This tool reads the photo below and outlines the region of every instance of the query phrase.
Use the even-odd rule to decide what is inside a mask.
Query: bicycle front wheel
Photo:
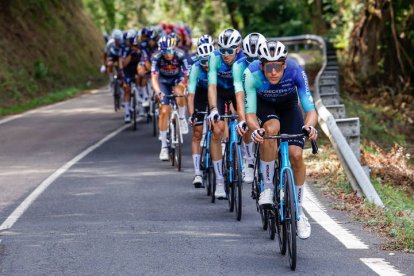
[[[182,147],[181,136],[181,132],[178,115],[176,115],[174,119],[175,129],[175,140],[174,138],[175,146],[175,164],[177,168],[178,171],[181,171],[181,167],[182,163],[181,164],[182,156]]]
[[[232,164],[233,170],[233,185],[232,185],[234,192],[234,205],[236,212],[236,218],[239,222],[241,220],[242,212],[242,176],[241,163],[242,158],[240,154],[240,150],[239,146],[235,143],[233,143],[232,152],[233,150],[233,166]]]
[[[291,270],[295,270],[296,266],[297,252],[296,242],[297,228],[296,211],[294,197],[294,193],[292,190],[292,186],[291,175],[290,171],[286,170],[284,174],[284,184],[286,207],[284,210],[285,212],[285,218],[287,242],[287,246],[289,258],[289,262]]]
[[[132,114],[133,126],[133,130],[136,131],[137,129],[137,117],[136,119],[137,111],[137,103],[136,94],[133,94],[132,97]]]

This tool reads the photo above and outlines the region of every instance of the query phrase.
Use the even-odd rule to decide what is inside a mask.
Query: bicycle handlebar
[[[305,132],[301,134],[284,134],[267,136],[263,136],[263,139],[275,139],[286,140],[291,138],[308,137],[308,133],[306,130],[302,130]],[[317,154],[318,152],[318,147],[316,141],[312,140],[310,140],[312,148],[312,154]]]

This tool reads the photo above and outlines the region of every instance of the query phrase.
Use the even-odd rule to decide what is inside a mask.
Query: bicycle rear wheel
[[[114,100],[114,108],[115,112],[119,110],[120,108],[120,96],[121,92],[120,89],[120,85],[117,79],[115,79],[113,84],[114,86],[114,90],[113,94]]]
[[[152,118],[153,134],[154,137],[157,137],[158,131],[158,116],[157,107],[155,101],[153,101],[152,104]]]
[[[175,133],[175,164],[176,166],[178,171],[181,171],[182,150],[181,133],[181,131],[179,123],[179,118],[177,114],[174,119]]]
[[[233,148],[232,146],[233,154],[233,180],[234,200],[234,205],[236,212],[236,218],[239,222],[241,220],[242,212],[242,181],[241,160],[242,158],[240,154],[240,150],[237,144],[233,142]]]
[[[296,266],[297,255],[296,238],[297,233],[296,232],[297,227],[296,212],[295,204],[294,199],[294,194],[292,190],[291,173],[287,169],[284,174],[284,179],[285,187],[284,185],[286,206],[285,211],[286,237],[287,235],[287,246],[289,258],[289,262],[291,270],[295,270]]]
[[[232,161],[228,159],[230,158],[230,153],[231,149],[229,147],[229,142],[226,142],[226,144],[224,154],[222,158],[222,169],[226,194],[228,201],[229,207],[229,211],[232,212],[234,211],[234,196],[235,198],[234,189],[234,184],[233,182],[234,174],[232,166]]]
[[[137,129],[137,117],[136,119],[137,113],[137,96],[135,91],[131,96],[132,96],[132,114],[133,126],[133,130],[136,131]]]

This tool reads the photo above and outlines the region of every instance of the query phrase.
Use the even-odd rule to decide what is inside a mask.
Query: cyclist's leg
[[[183,97],[179,97],[181,98],[176,98],[178,112],[180,120],[180,126],[182,134],[187,134],[188,132],[188,126],[187,121],[185,116],[186,102],[185,98]],[[185,91],[185,88],[184,79],[180,77],[180,78],[176,80],[176,84],[174,88],[174,93],[178,95],[184,95]]]
[[[145,64],[144,62],[140,62],[137,67],[137,74],[139,77],[138,91],[142,97],[143,101],[143,107],[145,107],[149,106],[149,99],[148,90],[146,89],[147,83],[146,73]]]
[[[165,96],[170,95],[171,95],[172,84],[168,82],[168,80],[159,79],[161,80],[159,81],[161,92],[165,95],[162,100],[160,104],[159,119],[159,129],[161,137],[161,148],[166,148],[167,146],[167,142],[168,122],[171,111],[171,108],[169,104],[169,99],[165,97]]]
[[[193,128],[192,146],[193,162],[194,163],[195,175],[201,175],[200,168],[200,144],[202,136],[203,131],[204,115],[202,114],[196,114],[196,122]],[[197,89],[194,98],[194,110],[203,111],[207,109],[208,103],[207,94],[207,90],[203,89]]]
[[[263,175],[264,190],[261,192],[259,202],[260,205],[266,204],[270,204],[274,201],[272,200],[274,187],[273,185],[274,169],[277,152],[277,140],[265,140],[260,147],[260,159],[261,167]],[[271,105],[273,104],[262,100],[258,97],[258,110],[257,115],[262,124],[262,126],[265,130],[267,135],[278,135],[280,128],[280,123],[275,108]]]
[[[130,104],[131,84],[133,80],[134,82],[134,74],[131,73],[126,70],[124,70],[124,81],[123,86],[125,94],[124,95],[124,110],[125,114],[124,115],[124,119],[126,123],[130,122],[131,118],[130,109]]]
[[[294,173],[294,178],[299,208],[299,215],[303,214],[302,213],[302,201],[304,193],[303,189],[303,185],[305,181],[306,168],[303,157],[304,138],[293,138],[288,140],[289,146],[289,156],[291,164],[292,169]],[[288,134],[297,134],[302,133],[302,127],[304,123],[302,113],[299,107],[296,104],[296,106],[285,111],[280,113],[281,129],[282,132]]]
[[[107,72],[109,77],[110,83],[112,83],[114,79],[114,63],[118,61],[118,57],[113,56],[115,55],[109,54],[107,58],[107,64],[106,62]]]

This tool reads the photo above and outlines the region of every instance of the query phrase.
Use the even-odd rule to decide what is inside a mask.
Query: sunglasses
[[[219,52],[223,55],[227,54],[228,55],[233,55],[235,54],[237,49],[229,48],[219,48]]]
[[[205,66],[209,65],[208,64],[208,58],[206,59],[201,59],[199,60],[200,64],[200,65]]]
[[[256,58],[251,57],[247,56],[246,59],[247,62],[250,63],[256,60]]]
[[[269,74],[272,73],[273,69],[278,73],[282,72],[284,68],[284,64],[286,63],[265,63],[264,65],[264,69],[265,73]]]
[[[174,49],[164,49],[166,50],[162,50],[162,51],[164,55],[169,54],[173,54],[174,53]]]

